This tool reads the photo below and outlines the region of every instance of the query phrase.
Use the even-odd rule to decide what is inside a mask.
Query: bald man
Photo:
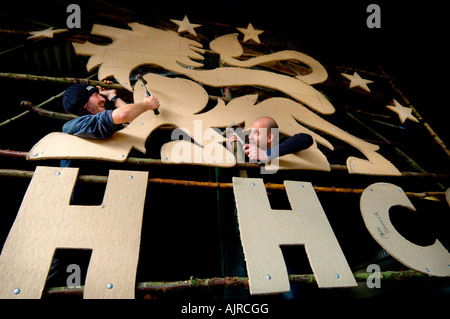
[[[279,143],[278,125],[274,119],[270,117],[259,117],[252,125],[251,132],[249,138],[249,144],[245,144],[243,148],[245,153],[251,161],[256,161],[262,163],[266,163],[275,158],[285,155],[298,152],[306,149],[313,145],[314,141],[312,137],[309,134],[301,133],[296,134]],[[237,137],[231,137],[230,141],[236,141]]]

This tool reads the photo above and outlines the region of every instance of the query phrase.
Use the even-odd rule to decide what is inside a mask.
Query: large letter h
[[[0,259],[0,298],[41,298],[55,249],[62,248],[91,249],[92,254],[87,274],[84,291],[84,298],[134,298],[136,274],[140,243],[142,220],[148,177],[148,172],[122,171],[110,171],[103,202],[100,206],[84,206],[70,205],[71,194],[78,175],[78,168],[37,167],[24,198],[13,226],[5,243]]]

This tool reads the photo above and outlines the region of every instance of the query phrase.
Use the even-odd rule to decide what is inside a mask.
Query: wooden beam
[[[450,174],[429,173],[411,172],[400,172],[403,174],[400,177],[429,178],[434,179],[450,179]],[[158,159],[144,158],[128,157],[125,163],[129,164],[144,165],[168,165],[163,163]],[[8,150],[4,150],[0,149],[0,156],[12,157],[26,159],[28,152],[20,151]],[[331,164],[331,172],[319,172],[325,174],[329,174],[335,171],[340,171],[342,172],[347,171],[347,167],[345,165]],[[260,168],[260,166],[256,164],[252,163],[239,163],[235,165],[235,168]],[[180,165],[193,165],[191,164],[177,164]]]
[[[88,84],[94,86],[98,85],[108,89],[115,89],[126,90],[119,84],[114,84],[116,83],[109,84],[99,81],[86,79],[66,77],[58,77],[40,76],[29,74],[7,73],[0,73],[0,78],[3,78],[17,80],[37,81],[63,84],[70,84],[83,83]]]
[[[229,182],[207,182],[201,181],[181,180],[158,178],[149,178],[147,183],[152,184],[165,185],[189,187],[221,189],[233,189],[233,183]],[[362,194],[365,189],[348,188],[332,187],[314,186],[314,190],[319,193],[329,193],[352,194]],[[32,178],[34,172],[30,171],[10,169],[0,169],[0,176],[7,177]],[[404,192],[408,197],[415,198],[425,198],[431,196],[445,196],[445,191],[426,191],[424,192]],[[77,178],[82,182],[93,183],[107,183],[107,176],[91,175],[81,175]],[[269,183],[265,183],[265,188],[268,190],[285,190],[285,184]]]
[[[136,291],[144,293],[155,292],[178,291],[196,289],[227,288],[234,287],[242,287],[249,288],[249,284],[248,277],[232,277],[199,279],[192,277],[186,280],[167,282],[139,282],[136,286]],[[387,281],[401,281],[423,279],[429,278],[428,275],[412,270],[406,271],[388,271],[380,272],[380,280]],[[84,286],[78,288],[58,287],[49,288],[45,293],[46,296],[82,296],[84,288]],[[305,284],[315,284],[316,280],[314,274],[308,274],[302,275],[290,274],[289,279],[290,283]],[[357,282],[366,282],[369,277],[375,275],[372,273],[355,273],[354,275]]]

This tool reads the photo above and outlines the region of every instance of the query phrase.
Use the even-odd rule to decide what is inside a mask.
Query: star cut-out
[[[415,122],[420,122],[417,118],[412,115],[412,109],[407,107],[403,107],[399,102],[394,99],[393,101],[395,106],[390,105],[386,105],[387,108],[398,114],[401,123],[403,123],[408,119],[409,119]]]
[[[255,30],[251,23],[249,23],[247,28],[246,29],[242,28],[237,28],[238,30],[244,34],[244,38],[243,42],[245,42],[251,39],[258,43],[261,43],[258,36],[259,35],[265,31],[261,30]]]
[[[33,39],[45,37],[49,38],[53,38],[54,34],[69,31],[66,29],[61,29],[53,30],[53,27],[48,28],[48,29],[40,31],[34,31],[28,32],[32,35],[26,39]]]
[[[186,14],[183,19],[184,20],[177,20],[171,19],[171,21],[179,26],[178,30],[177,32],[179,33],[187,31],[188,32],[192,35],[194,36],[198,36],[197,35],[194,29],[201,26],[201,24],[196,24],[190,23],[189,19],[188,18]]]
[[[351,81],[350,84],[350,88],[357,87],[359,87],[368,92],[370,92],[370,88],[366,85],[374,82],[373,81],[361,78],[357,72],[353,72],[355,73],[352,75],[341,73],[342,75]]]

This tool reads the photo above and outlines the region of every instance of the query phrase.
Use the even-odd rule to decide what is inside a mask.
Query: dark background
[[[393,80],[397,87],[443,140],[449,145],[448,102],[446,98],[448,66],[446,11],[442,4],[434,1],[423,3],[400,1],[293,1],[259,2],[225,1],[215,2],[195,1],[183,3],[164,1],[92,1],[77,1],[81,8],[82,20],[81,30],[72,30],[68,34],[89,34],[93,24],[103,24],[126,28],[128,22],[140,22],[152,26],[163,21],[176,30],[168,19],[182,19],[186,14],[192,23],[203,24],[195,30],[206,37],[202,42],[205,48],[215,36],[238,31],[236,27],[247,27],[249,21],[257,29],[266,31],[260,36],[264,51],[294,49],[311,55],[326,67],[332,81],[343,81],[336,66],[360,69],[380,74],[376,61]],[[191,276],[202,278],[246,275],[237,228],[232,190],[197,189],[149,185],[143,224],[141,252],[137,281],[166,281],[187,280]],[[27,41],[27,34],[9,34],[3,31],[0,35],[0,51],[13,50],[0,54],[0,71],[60,77],[88,77],[85,65],[88,57],[78,57],[62,34],[54,39]],[[364,271],[367,264],[377,263],[385,270],[408,270],[380,247],[369,234],[360,216],[358,195],[322,194],[318,196],[352,270]],[[295,287],[295,298],[303,300],[365,299],[380,301],[403,297],[442,297],[448,299],[448,280],[432,280],[382,283],[384,289],[375,293],[359,290],[322,290],[314,285]],[[448,245],[448,205],[442,198],[437,202],[415,198],[416,215],[401,207],[395,207],[391,212],[392,222],[407,239],[419,245],[431,245],[436,238]],[[448,178],[442,180],[367,176],[351,176],[344,172],[321,173],[304,171],[281,172],[273,176],[261,176],[257,170],[248,170],[250,177],[258,177],[270,182],[281,183],[285,180],[307,181],[319,186],[365,188],[374,182],[389,182],[402,187],[407,191],[443,191],[449,186]],[[6,30],[33,31],[46,29],[51,26],[57,29],[66,28],[67,6],[76,1],[2,1],[0,28]],[[373,141],[377,139],[372,134],[345,117],[346,106],[368,110],[373,106],[383,107],[378,112],[392,116],[388,124],[399,126],[398,119],[384,108],[385,99],[400,98],[384,80],[369,86],[383,98],[375,99],[333,84],[316,86],[332,100],[337,112],[328,119],[356,136]],[[402,128],[375,124],[370,124],[414,159],[430,173],[449,174],[448,157],[431,139],[423,127],[408,120]],[[45,135],[53,131],[60,131],[64,121],[31,114],[0,128],[0,148],[26,152]],[[64,90],[67,85],[0,79],[2,102],[0,109],[0,123],[25,110],[19,105],[24,99],[37,104]],[[151,177],[171,178],[185,180],[231,182],[231,177],[239,175],[239,171],[193,166],[165,166],[147,167],[109,163],[98,165],[88,163],[90,169],[99,175],[106,175],[110,169],[148,170]],[[2,177],[0,241],[3,245],[29,183],[29,179]],[[280,301],[287,296],[251,297],[246,289],[223,289],[225,290],[171,292],[141,297],[153,297],[168,301],[199,297],[210,301],[225,298],[250,298],[254,301]],[[303,247],[282,247],[286,256],[302,256],[288,261],[291,274],[312,273]],[[34,170],[36,165],[59,166],[58,161],[27,162],[23,159],[0,157],[0,168]],[[381,143],[380,153],[390,160],[402,171],[415,171],[391,146]],[[345,165],[345,159],[355,151],[330,138],[337,149],[333,152],[325,152],[331,163]],[[368,29],[366,8],[371,2],[381,6],[381,29]],[[290,209],[284,192],[274,191],[268,193],[273,208]],[[167,132],[155,132],[149,139],[149,146],[167,137]],[[48,108],[62,113],[61,100],[55,100]],[[158,156],[158,149],[148,149],[148,157]],[[100,200],[104,185],[96,189]],[[144,157],[140,152],[131,156]]]

